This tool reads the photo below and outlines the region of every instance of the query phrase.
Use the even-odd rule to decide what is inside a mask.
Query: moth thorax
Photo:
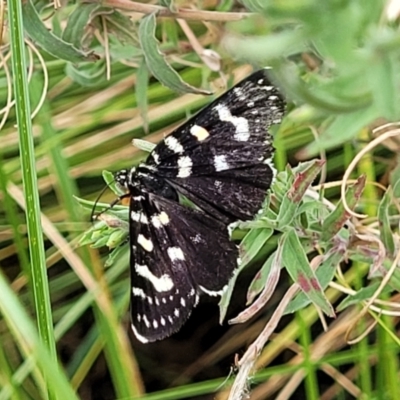
[[[142,175],[141,180],[145,187],[149,189],[154,193],[160,196],[167,198],[171,200],[178,201],[178,196],[175,189],[163,178],[157,176],[152,174],[147,174],[143,176]]]

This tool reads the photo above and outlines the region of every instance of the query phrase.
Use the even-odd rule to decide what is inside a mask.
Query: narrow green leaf
[[[142,117],[143,121],[143,129],[145,134],[148,134],[149,132],[148,109],[148,104],[147,95],[149,76],[145,61],[143,59],[137,71],[136,78],[135,91],[136,101]]]
[[[175,48],[178,48],[180,44],[180,30],[177,21],[171,18],[164,18],[162,21],[162,37],[167,38],[169,46],[171,46]]]
[[[267,280],[270,273],[275,256],[275,252],[270,255],[261,268],[254,277],[252,281],[249,286],[247,293],[247,299],[246,304],[251,304],[256,296],[264,289]]]
[[[391,185],[393,191],[393,195],[397,198],[399,198],[400,196],[400,156],[398,153],[395,159],[395,166],[390,172],[389,181],[390,179],[390,187]]]
[[[261,12],[265,11],[266,4],[263,5],[261,1],[257,0],[241,0],[241,2],[249,11],[263,13]]]
[[[105,182],[108,186],[115,182],[114,174],[112,172],[105,170],[103,171],[102,172],[102,176]]]
[[[234,0],[220,0],[217,6],[216,7],[216,11],[225,12],[232,10],[232,9],[234,5]]]
[[[133,143],[134,146],[145,152],[150,153],[156,146],[155,144],[146,140],[140,139],[133,139],[132,143]]]
[[[109,189],[111,189],[116,195],[117,196],[122,196],[127,193],[118,185],[117,184],[114,177],[114,173],[111,172],[106,170],[102,170],[102,176],[105,181],[105,182]]]
[[[28,279],[28,284],[31,285],[30,264],[28,253],[28,250],[24,242],[25,236],[21,229],[20,229],[24,222],[24,218],[18,211],[18,206],[7,191],[7,187],[10,178],[4,171],[4,163],[2,159],[0,162],[0,190],[2,197],[2,211],[4,212],[6,219],[11,226],[13,238],[13,243],[16,249],[20,268]],[[29,287],[32,291],[32,287]]]
[[[131,58],[133,53],[138,59],[142,58],[142,53],[137,35],[137,26],[136,21],[127,14],[119,12],[116,9],[104,8],[96,12],[96,14],[105,15],[106,22],[112,44],[110,50],[110,54],[113,55],[113,47],[117,45],[117,40],[112,40],[114,38],[120,41],[119,45],[123,46],[127,50],[126,54],[130,54]]]
[[[345,247],[334,247],[326,254],[325,259],[317,269],[315,273],[318,280],[320,284],[322,289],[325,290],[334,277],[336,269],[340,262],[342,261],[345,254]],[[312,302],[305,293],[301,292],[290,302],[285,310],[285,314],[289,314],[304,308]]]
[[[22,13],[22,6],[19,0],[9,0],[10,45],[12,56],[12,61],[14,96],[16,101],[16,115],[17,119],[21,166],[25,204],[27,212],[26,217],[33,291],[36,315],[40,338],[47,349],[49,356],[53,361],[57,360],[56,349],[53,328],[53,322],[45,255],[41,220],[40,215],[40,207],[36,169],[36,165],[30,107],[25,48]],[[49,397],[53,398],[53,393],[49,393]]]
[[[321,134],[318,141],[314,141],[305,148],[305,156],[310,157],[318,154],[322,148],[326,150],[340,145],[355,138],[362,128],[363,128],[379,117],[380,117],[379,111],[372,105],[370,106],[354,112],[337,116],[330,126]]]
[[[378,219],[379,223],[380,237],[383,243],[388,254],[389,255],[393,256],[395,252],[395,246],[393,237],[394,233],[392,232],[389,217],[389,209],[391,201],[393,194],[391,188],[388,188],[383,197],[379,205],[378,212]]]
[[[241,266],[242,268],[252,260],[258,253],[264,245],[273,234],[273,229],[269,228],[260,228],[256,229],[251,229],[246,235],[243,239],[240,245],[239,250],[240,257],[241,261]]]
[[[84,61],[93,61],[97,59],[93,52],[84,52],[76,48],[70,43],[64,41],[48,30],[41,20],[39,15],[33,5],[31,0],[27,0],[22,6],[23,19],[24,23],[24,28],[31,39],[47,52],[57,58],[76,63]]]
[[[371,298],[376,291],[380,284],[380,282],[374,282],[369,286],[362,288],[356,292],[356,294],[345,297],[336,308],[338,312],[343,310],[351,306],[358,304]],[[391,289],[385,287],[384,292],[388,294]]]
[[[65,42],[69,43],[77,49],[81,47],[81,43],[82,39],[85,35],[85,31],[88,25],[91,21],[93,17],[93,13],[98,10],[103,8],[99,5],[94,3],[90,4],[86,4],[80,2],[72,13],[69,15],[67,23],[63,33],[62,38]]]
[[[115,260],[122,256],[120,254],[129,253],[129,248],[130,247],[121,245],[117,247],[116,247],[110,252],[106,261],[104,265],[105,267],[109,267],[115,263]],[[126,236],[125,239],[126,241]]]
[[[155,36],[156,22],[156,17],[154,13],[141,18],[139,29],[139,35],[141,46],[143,50],[147,66],[151,72],[161,83],[175,91],[180,93],[211,94],[211,92],[193,87],[184,82],[176,72],[170,65],[162,54],[159,49],[158,42]]]
[[[317,216],[318,214],[317,220],[319,220],[320,216],[327,215],[328,211],[326,205],[322,204],[320,200],[313,200],[307,199],[307,201],[302,203],[298,209],[297,209],[295,217],[300,217],[303,215],[310,215]],[[309,226],[305,226],[306,228],[308,227],[309,229]]]
[[[242,258],[240,263],[234,275],[229,282],[227,288],[223,294],[219,303],[220,313],[220,322],[222,323],[226,315],[230,300],[236,281],[237,277],[241,271],[252,258],[254,258],[257,253],[273,234],[273,230],[270,228],[257,228],[251,230],[246,236],[243,240],[247,239],[246,240],[246,244],[241,244],[241,248],[240,253]],[[244,253],[248,251],[250,253],[247,255]]]
[[[366,69],[366,73],[368,74],[369,82],[374,100],[374,104],[381,117],[392,121],[398,119],[398,115],[397,113],[399,104],[397,87],[399,82],[398,77],[398,71],[396,66],[399,61],[393,59],[393,55],[384,52],[380,52],[377,48],[372,57],[372,60],[368,60],[370,63],[370,67]]]
[[[368,91],[363,90],[362,94],[357,93],[353,96],[344,96],[336,93],[336,89],[333,85],[337,86],[338,82],[333,81],[329,84],[325,83],[323,86],[321,81],[305,83],[300,77],[302,73],[298,66],[292,63],[280,64],[278,68],[274,69],[274,74],[287,93],[305,103],[332,115],[336,114],[341,115],[348,115],[353,113],[357,116],[356,112],[363,111],[372,104],[372,98]],[[323,140],[323,136],[320,136],[319,141]]]
[[[106,64],[104,60],[100,60],[96,62],[90,62],[81,63],[78,65],[70,63],[67,64],[65,70],[67,75],[74,81],[80,85],[89,87],[97,85],[103,82],[105,78]]]
[[[118,229],[114,229],[111,234],[110,234],[106,243],[106,245],[109,249],[113,249],[117,247],[123,243],[126,239],[128,235],[128,230],[122,231],[124,230]]]
[[[123,220],[128,220],[128,207],[124,205],[116,204],[109,210],[109,204],[91,201],[74,196],[74,198],[81,206],[87,210],[92,211],[96,213],[100,213],[107,209],[107,213],[116,218],[119,218]]]
[[[36,117],[35,122],[41,126],[41,142],[44,148],[47,148],[47,152],[48,156],[51,160],[51,170],[54,174],[55,181],[54,186],[58,198],[68,215],[67,220],[76,222],[81,221],[81,215],[76,211],[79,211],[73,198],[78,192],[76,181],[70,176],[68,160],[63,154],[64,146],[59,135],[53,125],[53,119],[48,117],[52,112],[49,99],[46,98],[41,108]],[[33,75],[30,84],[31,99],[34,104],[38,104],[40,100],[41,89],[44,85],[41,72]]]
[[[282,244],[284,247],[282,253],[283,263],[292,279],[296,283],[309,299],[312,302],[322,310],[326,314],[332,317],[335,315],[332,306],[327,299],[316,276],[309,263],[303,248],[294,229],[290,228],[282,237]]]
[[[23,308],[20,302],[2,274],[0,268],[0,311],[5,321],[13,335],[25,359],[35,360],[35,371],[32,375],[39,390],[42,392],[43,398],[47,397],[46,390],[51,392],[50,399],[63,399],[78,400],[74,391],[68,382],[66,377],[57,363],[55,358],[50,349],[44,343],[39,336],[27,314]],[[43,386],[43,382],[46,382],[46,387]]]
[[[344,208],[342,201],[341,201],[332,212],[328,216],[324,221],[322,227],[322,233],[321,240],[325,242],[329,242],[340,230],[344,225],[349,218],[349,214]],[[348,207],[352,210],[354,210],[360,198],[365,185],[365,176],[360,176],[355,184],[351,185],[347,188],[345,197]]]
[[[370,270],[372,265],[373,265],[375,261],[377,252],[373,251],[372,257],[371,255],[371,251],[368,246],[358,246],[356,251],[347,251],[346,255],[350,261],[354,261],[368,265]],[[396,269],[388,282],[388,286],[400,293],[400,270]],[[388,271],[392,266],[393,261],[387,258],[381,262],[381,267]],[[383,273],[379,271],[375,271],[375,276],[381,277],[381,276],[385,275],[385,271]]]
[[[294,181],[284,197],[281,205],[277,219],[278,227],[282,228],[289,225],[296,215],[297,210],[306,191],[321,170],[321,169],[325,161],[315,160],[314,161],[302,164],[302,169],[295,173]]]
[[[174,4],[174,0],[160,0],[160,4],[166,7],[172,12],[176,12],[176,8]]]
[[[264,283],[260,296],[250,305],[237,316],[234,318],[229,320],[229,324],[242,323],[253,317],[257,313],[266,305],[274,293],[279,281],[281,270],[282,264],[282,247],[278,246],[277,250],[272,254],[269,270]],[[249,304],[249,296],[248,298],[247,304]]]
[[[305,37],[304,32],[300,27],[298,30],[294,31],[283,30],[280,32],[265,36],[239,37],[236,35],[226,35],[222,43],[229,53],[233,54],[235,57],[252,64],[264,65],[268,65],[270,61],[285,56],[305,50]]]
[[[230,280],[228,284],[228,286],[221,297],[219,304],[220,314],[220,324],[222,324],[226,316],[230,301],[235,285],[239,272],[240,271],[236,271],[236,272]]]
[[[316,177],[320,172],[322,168],[325,163],[323,160],[314,160],[309,163],[304,163],[301,165],[302,169],[297,169],[294,182],[287,195],[293,203],[300,203],[306,191]]]

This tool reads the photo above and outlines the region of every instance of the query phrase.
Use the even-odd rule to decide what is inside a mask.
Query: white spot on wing
[[[197,244],[201,242],[202,240],[201,235],[197,233],[195,236],[191,237],[190,238],[193,243]]]
[[[214,158],[214,166],[217,172],[218,171],[228,170],[230,167],[226,160],[226,156],[224,155],[215,155]]]
[[[164,140],[165,143],[168,148],[175,153],[183,153],[184,150],[183,147],[175,137],[171,136],[167,136]]]
[[[208,131],[204,128],[200,126],[196,125],[193,125],[190,130],[190,133],[198,139],[198,141],[204,141],[210,135]]]
[[[135,264],[135,270],[138,275],[146,279],[151,282],[157,292],[165,292],[170,290],[175,286],[171,278],[168,274],[165,274],[160,277],[155,276],[149,269],[147,266],[143,265]],[[159,302],[156,296],[155,301],[158,306]]]
[[[182,307],[186,307],[186,302],[184,298],[182,297],[181,296],[180,302],[182,306]]]
[[[144,224],[148,224],[148,220],[145,214],[143,213],[141,213],[140,222]]]
[[[275,167],[272,159],[271,158],[267,158],[263,160],[263,164],[265,164],[269,166],[272,172],[272,181],[274,181],[277,174],[277,171]]]
[[[179,309],[175,308],[174,311],[174,315],[178,318],[180,314]]]
[[[159,218],[161,222],[163,225],[167,225],[169,222],[170,221],[168,215],[163,211],[159,214]]]
[[[138,196],[132,196],[132,199],[135,201],[139,202],[143,200],[144,200],[144,196],[140,195]]]
[[[152,155],[153,159],[156,164],[159,164],[160,162],[159,154],[153,151]]]
[[[168,215],[163,211],[159,214],[153,215],[151,218],[152,225],[156,228],[158,229],[160,228],[164,225],[168,225],[169,221],[170,221]]]
[[[146,299],[147,296],[146,295],[143,290],[143,289],[135,287],[132,287],[132,294],[135,296],[143,298],[141,299]]]
[[[140,222],[139,221],[144,224],[148,224],[148,220],[145,214],[142,212],[131,211],[131,219],[136,222]]]
[[[140,342],[144,343],[148,343],[149,341],[148,339],[138,333],[136,329],[132,323],[131,326],[133,332],[135,336]]]
[[[131,212],[131,219],[136,222],[138,222],[140,219],[141,214],[140,212],[132,211]]]
[[[176,260],[185,260],[185,258],[181,248],[177,247],[169,247],[167,250],[167,252],[172,262]]]
[[[191,175],[192,169],[193,164],[191,158],[188,156],[183,156],[178,159],[178,163],[179,171],[177,176],[180,178],[185,178]]]
[[[150,252],[152,251],[154,247],[152,242],[150,239],[146,239],[142,234],[139,234],[138,237],[138,242],[146,251]]]
[[[235,87],[233,90],[236,95],[238,96],[239,100],[243,101],[246,98],[241,88],[239,87]]]
[[[250,137],[249,126],[247,118],[233,116],[227,106],[222,104],[215,105],[215,109],[218,113],[219,117],[221,121],[228,122],[232,123],[235,127],[235,132],[234,139],[238,141],[247,141]]]
[[[143,315],[143,320],[147,328],[151,327],[150,326],[150,323],[146,316],[147,315]]]
[[[210,296],[221,296],[223,294],[224,290],[224,288],[218,291],[212,291],[207,289],[200,285],[199,286],[199,287],[202,291]]]
[[[153,321],[153,325],[154,329],[157,329],[158,328],[158,324],[157,320],[154,319]]]
[[[215,180],[214,183],[214,185],[216,189],[220,189],[222,185],[222,182],[218,180]]]

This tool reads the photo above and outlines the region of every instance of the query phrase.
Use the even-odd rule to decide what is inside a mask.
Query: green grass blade
[[[22,307],[17,297],[5,280],[4,276],[0,272],[0,310],[21,351],[24,355],[26,359],[34,359],[37,366],[32,374],[38,386],[42,391],[44,396],[47,390],[51,391],[52,395],[54,399],[63,399],[76,400],[78,399],[58,365],[54,357],[37,333],[28,316]]]
[[[35,162],[34,144],[33,139],[26,71],[27,71],[25,56],[24,37],[21,2],[17,0],[8,0],[10,27],[10,33],[12,56],[12,66],[14,77],[14,91],[16,103],[16,113],[18,128],[20,152],[20,158],[27,215],[27,227],[30,249],[32,282],[36,313],[40,337],[48,351],[51,360],[56,361],[56,350],[53,329],[53,322],[52,318],[43,239],[43,234],[40,219],[40,209]]]

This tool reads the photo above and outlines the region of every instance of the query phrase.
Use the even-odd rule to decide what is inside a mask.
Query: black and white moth
[[[264,69],[254,73],[227,92],[162,140],[149,155],[145,162],[129,169],[121,170],[115,174],[115,181],[127,191],[130,201],[129,207],[131,288],[131,318],[133,333],[143,343],[164,339],[180,329],[199,300],[199,295],[203,293],[213,296],[222,294],[238,263],[238,248],[230,239],[229,225],[238,221],[252,219],[261,207],[274,176],[272,138],[268,131],[269,127],[280,122],[285,108],[285,102],[278,90],[271,82]],[[179,199],[183,195],[196,207],[190,207],[180,204]]]

